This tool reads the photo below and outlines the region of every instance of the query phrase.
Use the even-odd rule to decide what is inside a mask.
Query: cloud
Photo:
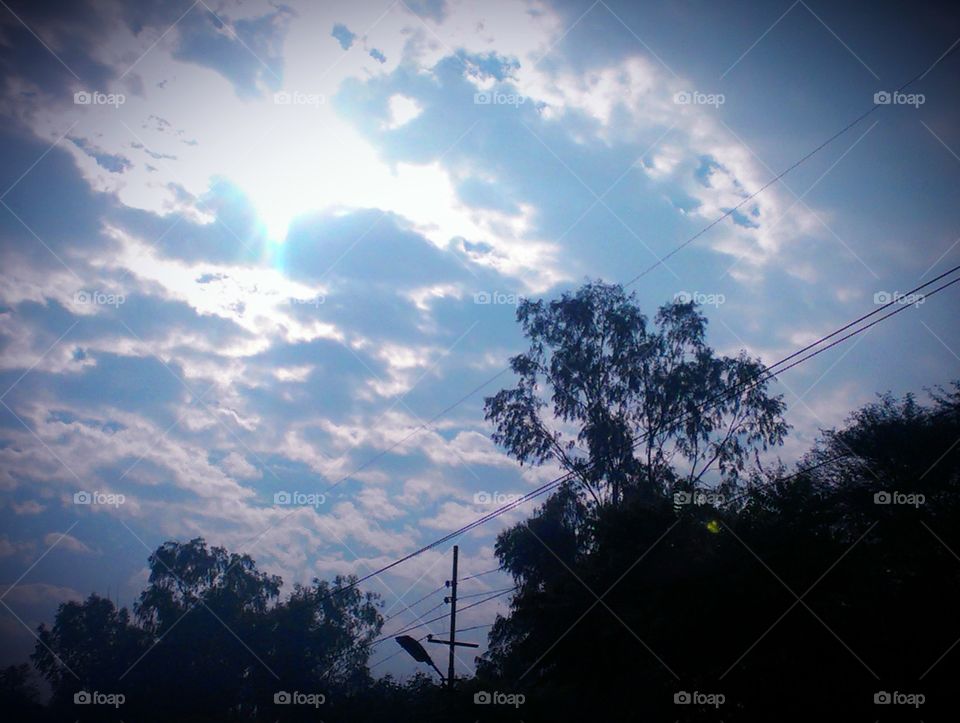
[[[233,18],[223,10],[215,13],[205,5],[195,7],[177,24],[176,31],[178,39],[172,58],[196,63],[214,69],[230,81],[241,96],[258,96],[265,90],[276,90],[279,86],[283,67],[281,44],[291,17],[290,9],[277,5],[273,11],[262,15],[250,14]],[[233,11],[243,12],[243,5],[238,5]],[[255,4],[250,4],[251,11]]]
[[[78,554],[92,554],[91,549],[85,544],[72,535],[60,533],[55,533],[51,532],[43,536],[43,544],[49,548],[55,546],[59,549]]]
[[[404,516],[404,511],[392,503],[391,503],[385,490],[373,488],[365,488],[358,493],[357,499],[361,507],[367,512],[373,515],[378,519],[386,520],[398,518]]]
[[[233,477],[244,478],[258,478],[262,476],[261,471],[247,461],[244,456],[236,452],[230,452],[220,463],[228,474]]]
[[[6,585],[0,586],[0,592],[6,600],[13,604],[29,605],[28,606],[81,600],[83,596],[73,588],[43,583],[22,583],[15,586]]]
[[[46,507],[35,500],[27,500],[21,503],[14,502],[10,504],[16,515],[35,515],[45,511]]]
[[[12,557],[17,555],[31,552],[35,547],[32,543],[24,542],[11,541],[7,535],[2,535],[0,538],[0,558]]]
[[[112,173],[121,173],[133,166],[130,160],[119,154],[114,154],[106,153],[98,149],[86,139],[82,138],[70,137],[69,140],[81,150],[96,161],[97,165]]]
[[[331,35],[338,40],[342,49],[345,50],[349,50],[357,36],[348,29],[347,26],[337,22],[333,27]]]

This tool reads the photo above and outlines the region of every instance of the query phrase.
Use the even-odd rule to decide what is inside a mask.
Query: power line
[[[828,465],[840,460],[852,457],[853,453],[847,452],[798,470],[786,476],[773,479],[753,486],[736,495],[733,495],[722,500],[723,504],[728,505],[745,497],[749,497],[758,491],[780,484]]]
[[[402,634],[444,619],[448,617],[449,612],[431,619],[420,622],[379,638],[365,645],[372,647],[373,646]],[[467,610],[514,591],[517,587],[513,587],[508,589],[500,591],[472,604],[460,608],[459,612]]]
[[[409,610],[438,592],[445,589],[445,584],[433,590],[411,604],[405,606],[405,608],[384,618],[384,623],[406,612],[411,611]]]
[[[503,568],[499,567],[496,567],[489,570],[472,575],[461,578],[461,582],[473,579],[492,573],[500,571]]]
[[[396,632],[391,635],[385,637],[386,640],[401,634],[447,618],[449,615],[449,612],[431,619],[415,624]],[[460,609],[460,612],[480,605],[514,591],[517,587],[513,587],[491,595],[479,601],[475,602]]]
[[[436,605],[428,610],[420,614],[417,618],[418,619],[422,618],[423,616],[427,615],[443,606],[447,602],[441,602]],[[383,623],[385,623],[401,614],[402,613],[398,613],[384,619]],[[406,610],[401,612],[407,612]]]
[[[792,353],[762,370],[752,379],[748,378],[709,399],[691,411],[699,412],[722,401],[733,393],[744,391],[746,386],[754,387],[792,368],[897,314],[908,309],[908,305],[901,304],[898,308],[884,315],[865,326],[856,329],[819,349],[815,347],[871,317],[900,302],[900,296]],[[573,477],[574,472],[567,472],[509,503],[382,567],[357,579],[348,585],[331,591],[324,600],[354,587],[477,527],[503,514],[556,488]],[[958,265],[903,295],[910,296],[960,269]],[[927,298],[960,281],[958,277],[924,294]],[[673,425],[693,412],[688,412],[666,421],[666,425]],[[634,449],[648,437],[650,433],[645,433],[632,445]],[[795,360],[781,369],[774,370],[791,360]],[[811,351],[807,356],[800,356]]]
[[[509,588],[505,588],[501,590],[497,591],[485,591],[473,593],[465,595],[458,595],[458,599],[466,599],[483,596],[489,594],[493,592],[508,592],[514,590],[516,586]]]
[[[371,670],[376,667],[382,664],[395,657],[401,653],[405,651],[401,648],[393,653],[373,663],[368,666],[368,670]],[[425,636],[418,639],[418,642],[424,640],[426,636]]]

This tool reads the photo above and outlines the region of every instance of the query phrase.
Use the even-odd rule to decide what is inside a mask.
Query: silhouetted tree
[[[256,703],[255,691],[244,682],[258,677],[263,655],[251,646],[269,606],[279,598],[281,578],[257,571],[255,562],[247,555],[232,554],[220,547],[209,547],[201,537],[185,543],[166,542],[149,557],[149,584],[134,607],[138,620],[151,637],[151,650],[139,665],[150,662],[152,693],[160,710],[171,716],[194,721],[233,708],[240,713],[254,709]]]
[[[148,638],[144,631],[132,624],[129,612],[125,609],[117,610],[112,601],[94,594],[81,603],[70,601],[60,605],[52,627],[40,626],[38,630],[38,642],[32,657],[37,670],[50,684],[52,691],[52,705],[54,709],[74,710],[74,695],[79,692],[129,695],[139,677],[129,677],[129,672],[139,657],[147,650]],[[119,712],[105,709],[102,714],[119,718]]]
[[[595,282],[551,302],[523,300],[516,315],[530,344],[528,351],[511,358],[511,367],[519,377],[518,385],[486,399],[486,418],[495,424],[494,440],[522,463],[541,464],[554,456],[595,502],[619,503],[626,494],[640,494],[648,499],[674,487],[691,489],[715,471],[724,482],[732,483],[743,473],[753,451],[780,444],[788,428],[781,416],[785,406],[779,396],[769,396],[765,382],[731,395],[723,392],[761,376],[763,365],[743,354],[736,357],[718,356],[705,342],[706,319],[692,303],[675,302],[661,306],[651,326],[637,306],[634,295],[626,295],[620,286]],[[557,425],[574,428],[566,435]]]
[[[343,590],[355,581],[355,577],[336,576],[332,584],[316,579],[310,587],[297,585],[285,601],[271,610],[264,620],[261,632],[266,634],[262,645],[267,661],[280,680],[267,676],[265,668],[257,672],[259,678],[267,686],[271,703],[273,692],[280,689],[321,692],[331,699],[344,698],[369,685],[371,681],[367,667],[369,645],[381,631],[382,619],[376,607],[379,598],[374,593],[364,593],[355,587]]]
[[[378,596],[350,587],[356,578],[339,576],[331,583],[315,579],[311,586],[296,585],[286,600],[280,600],[281,579],[258,570],[252,558],[207,545],[201,537],[185,543],[166,542],[149,557],[149,583],[135,606],[135,622],[126,609],[117,610],[112,602],[94,595],[82,603],[70,602],[61,605],[52,628],[40,625],[33,661],[54,690],[51,710],[58,720],[74,720],[86,712],[98,719],[205,721],[275,720],[280,710],[285,720],[315,719],[318,711],[306,705],[276,709],[273,696],[281,691],[323,695],[331,705],[322,709],[326,720],[342,720],[351,696],[371,685],[367,662],[370,642],[378,635],[383,621],[377,609]],[[125,695],[125,702],[118,710],[99,706],[75,708],[74,695],[80,691]],[[11,690],[27,692],[13,671],[8,669]]]

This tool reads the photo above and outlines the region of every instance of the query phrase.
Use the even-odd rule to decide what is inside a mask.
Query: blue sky
[[[770,362],[874,307],[875,294],[904,292],[959,262],[957,55],[938,62],[960,37],[958,15],[932,6],[797,3],[461,2],[185,2],[4,4],[0,9],[1,114],[0,217],[0,500],[3,663],[21,661],[34,644],[29,628],[50,619],[58,603],[97,591],[129,604],[145,583],[148,552],[165,540],[200,536],[251,556],[289,583],[342,573],[363,574],[491,510],[477,493],[520,494],[555,476],[556,468],[520,468],[490,441],[481,399],[509,382],[508,374],[420,430],[420,426],[498,372],[524,344],[512,318],[517,297],[556,295],[590,278],[627,282],[873,105],[875,96],[925,72],[909,91],[923,97],[884,106],[631,287],[648,314],[682,291],[705,299],[712,346],[727,354],[743,349]],[[950,290],[784,376],[780,384],[794,429],[780,456],[792,463],[817,435],[880,391],[915,392],[960,376],[958,297]],[[392,612],[444,582],[450,553],[441,547],[370,583]],[[460,540],[464,575],[492,568],[495,533],[528,512],[521,508]],[[275,505],[281,491],[326,495],[319,506]],[[123,496],[123,504],[73,504],[80,490]],[[492,622],[496,602],[463,613],[463,626]],[[472,592],[505,587],[507,579],[493,575],[472,581]],[[410,672],[400,657],[381,669]]]

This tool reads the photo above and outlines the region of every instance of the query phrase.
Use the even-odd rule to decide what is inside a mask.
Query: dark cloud
[[[12,79],[19,79],[40,90],[48,96],[61,98],[63,103],[71,103],[74,88],[105,91],[115,74],[113,70],[95,59],[96,50],[109,38],[110,26],[97,3],[90,0],[38,2],[31,0],[10,0],[0,11],[0,72],[8,88]]]
[[[283,60],[280,53],[282,40],[292,13],[281,7],[270,13],[257,18],[232,21],[226,14],[218,15],[198,6],[179,23],[179,44],[173,56],[178,59],[199,64],[217,71],[229,80],[240,96],[256,96],[261,94],[263,85],[273,90],[280,87],[283,69]]]
[[[188,217],[182,208],[173,209],[169,215],[161,216],[143,210],[118,206],[113,217],[115,222],[133,235],[155,246],[157,252],[164,256],[190,262],[208,261],[214,263],[252,263],[260,259],[265,241],[256,213],[246,196],[237,187],[222,179],[214,179],[206,193],[196,196],[177,184],[169,184],[168,189],[173,192],[178,206],[194,208],[201,213],[215,216],[215,220],[206,224],[197,222]]]
[[[20,128],[5,126],[0,129],[0,156],[5,160],[0,166],[0,185],[4,190],[11,189],[3,202],[12,209],[0,208],[0,253],[13,253],[42,267],[63,268],[51,252],[57,253],[70,267],[82,267],[76,256],[89,254],[114,243],[101,235],[101,219],[114,204],[109,197],[94,191],[81,175],[73,159],[61,145],[48,151],[49,143],[27,135]]]
[[[109,67],[96,59],[99,49],[108,42],[120,23],[143,39],[146,47],[175,27],[168,37],[178,40],[174,57],[213,69],[228,79],[242,96],[259,95],[263,86],[273,89],[279,86],[283,68],[280,47],[292,10],[282,6],[260,17],[233,21],[226,13],[218,14],[188,0],[147,0],[135,3],[111,3],[92,0],[34,2],[30,0],[11,0],[0,13],[0,69],[7,83],[16,78],[50,96],[61,97],[64,104],[72,102],[72,93],[77,89],[106,92],[115,80],[125,75],[124,86],[131,94],[143,95],[142,80],[134,73],[126,75],[139,62],[140,56],[135,53],[124,59],[126,67]]]
[[[369,280],[375,279],[396,289],[414,288],[428,280],[433,283],[463,279],[468,273],[452,262],[449,254],[439,249],[407,226],[399,217],[376,210],[365,210],[339,217],[311,216],[302,218],[293,224],[284,247],[284,267],[292,277],[314,282],[333,276],[343,279]]]

